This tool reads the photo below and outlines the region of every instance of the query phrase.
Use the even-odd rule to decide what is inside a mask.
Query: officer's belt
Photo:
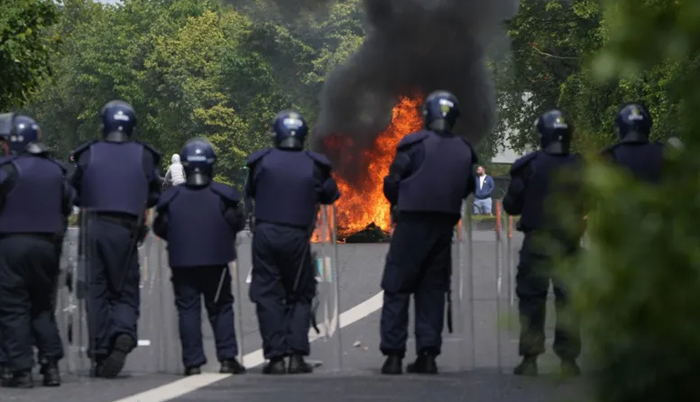
[[[119,225],[125,228],[133,231],[137,222],[137,217],[130,215],[126,214],[104,213],[96,213],[96,218]]]

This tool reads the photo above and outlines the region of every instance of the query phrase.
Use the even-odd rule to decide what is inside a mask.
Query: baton
[[[214,303],[217,304],[220,297],[225,277],[225,275],[228,270],[228,265],[226,265],[222,270],[219,283],[218,285],[216,294],[214,299]]]

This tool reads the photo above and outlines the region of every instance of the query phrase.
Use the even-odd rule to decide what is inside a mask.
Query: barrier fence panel
[[[474,296],[474,268],[471,206],[464,202],[462,218],[455,228],[454,244],[452,252],[451,294],[447,296],[452,299],[454,310],[448,320],[448,325],[451,317],[453,334],[448,337],[456,337],[458,344],[459,364],[457,368],[461,371],[474,369],[475,365],[475,337]],[[448,314],[450,314],[450,306],[448,306]]]
[[[504,373],[517,363],[517,315],[515,273],[518,258],[517,254],[522,236],[514,231],[514,218],[504,213],[501,200],[494,200],[495,225],[490,229],[483,228],[492,218],[474,219],[471,203],[464,202],[462,218],[455,228],[452,254],[451,291],[449,295],[443,356],[449,372],[457,360],[457,369],[463,371],[483,367],[496,367]],[[141,306],[139,325],[139,345],[128,358],[125,372],[161,372],[179,374],[183,372],[177,317],[167,255],[167,243],[150,233],[138,249],[141,268],[140,288]],[[62,363],[62,371],[86,375],[90,373],[88,319],[89,301],[86,297],[87,285],[92,279],[88,267],[95,255],[95,246],[86,235],[93,229],[89,222],[93,219],[84,211],[80,227],[69,229],[64,244],[62,259],[62,271],[56,303],[57,321],[66,344],[66,357]],[[313,304],[317,331],[312,328],[308,336],[314,341],[312,346],[313,356],[321,356],[324,371],[343,371],[343,346],[341,336],[338,251],[336,213],[334,206],[321,206],[311,244],[311,265],[316,272],[317,294]],[[248,299],[248,286],[252,273],[250,251],[253,234],[247,231],[239,234],[237,241],[238,259],[230,265],[235,303],[236,326],[240,362],[250,367],[259,364],[258,355],[247,362],[243,357],[261,346],[254,306]],[[203,330],[205,349],[209,364],[201,368],[205,371],[218,371],[213,337],[203,310]],[[458,353],[458,360],[446,357]],[[364,247],[358,244],[339,247]],[[63,286],[69,278],[71,287]]]
[[[499,371],[503,372],[512,365],[514,350],[513,333],[514,335],[513,322],[516,317],[513,309],[514,297],[513,250],[512,238],[513,234],[512,225],[513,219],[504,212],[501,200],[495,200],[494,207],[496,217],[495,222],[496,253],[495,254],[497,307],[497,347],[498,365]]]
[[[327,370],[336,372],[342,370],[342,342],[340,330],[340,312],[339,293],[338,256],[336,214],[335,205],[322,205],[316,223],[312,245],[312,262],[316,271],[317,295],[312,306],[312,328],[310,334],[310,340],[319,339],[312,345],[314,350],[323,349],[321,356],[327,357],[328,361],[321,362]]]

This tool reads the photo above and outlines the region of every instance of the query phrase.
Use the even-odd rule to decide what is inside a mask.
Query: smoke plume
[[[448,90],[456,95],[461,105],[462,117],[454,130],[476,144],[494,127],[496,120],[495,94],[491,77],[485,63],[485,51],[492,39],[502,37],[504,22],[516,15],[520,0],[363,0],[369,26],[368,36],[357,52],[328,75],[321,96],[321,109],[319,119],[314,129],[311,147],[326,154],[340,170],[340,174],[346,177],[360,166],[347,166],[349,158],[343,157],[343,166],[339,166],[340,155],[327,148],[324,139],[333,133],[351,136],[355,150],[342,150],[345,154],[359,151],[373,144],[377,135],[387,127],[391,120],[392,109],[400,97],[418,92],[425,95],[435,90]]]

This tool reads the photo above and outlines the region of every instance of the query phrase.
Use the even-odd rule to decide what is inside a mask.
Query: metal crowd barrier
[[[515,268],[520,239],[513,233],[513,218],[503,213],[501,200],[494,200],[495,225],[493,230],[474,230],[475,222],[470,204],[465,201],[463,218],[456,227],[452,255],[452,334],[445,330],[443,355],[457,356],[458,365],[447,369],[461,371],[487,367],[507,371],[518,361],[516,327]],[[125,371],[182,374],[182,367],[177,315],[167,260],[167,243],[150,233],[138,251],[141,264],[141,314],[139,322],[139,346],[129,357]],[[351,369],[344,360],[357,349],[353,338],[342,336],[340,313],[355,306],[343,306],[340,302],[340,288],[352,292],[352,283],[344,282],[341,288],[339,274],[341,261],[345,270],[381,271],[383,266],[353,266],[352,257],[360,245],[338,244],[335,207],[328,206],[321,209],[312,246],[317,273],[318,297],[314,304],[319,332],[312,330],[309,335],[312,342],[312,356],[323,356],[323,371],[338,372]],[[248,367],[263,363],[261,352],[251,352],[261,347],[254,307],[247,295],[252,267],[250,248],[252,236],[249,232],[241,232],[237,240],[238,260],[231,264],[237,331],[241,362]],[[64,372],[85,375],[89,373],[87,322],[84,299],[75,282],[71,293],[61,285],[57,302],[57,319],[66,347],[66,357],[62,363]],[[71,266],[80,265],[77,248],[79,234],[77,228],[71,228],[66,236],[62,264],[64,273]],[[203,317],[203,332],[208,363],[202,370],[218,371],[213,339],[207,318]],[[362,328],[367,337],[377,337],[379,330],[375,324]],[[374,245],[372,249],[384,253],[389,249]],[[367,352],[381,357],[378,348]]]

